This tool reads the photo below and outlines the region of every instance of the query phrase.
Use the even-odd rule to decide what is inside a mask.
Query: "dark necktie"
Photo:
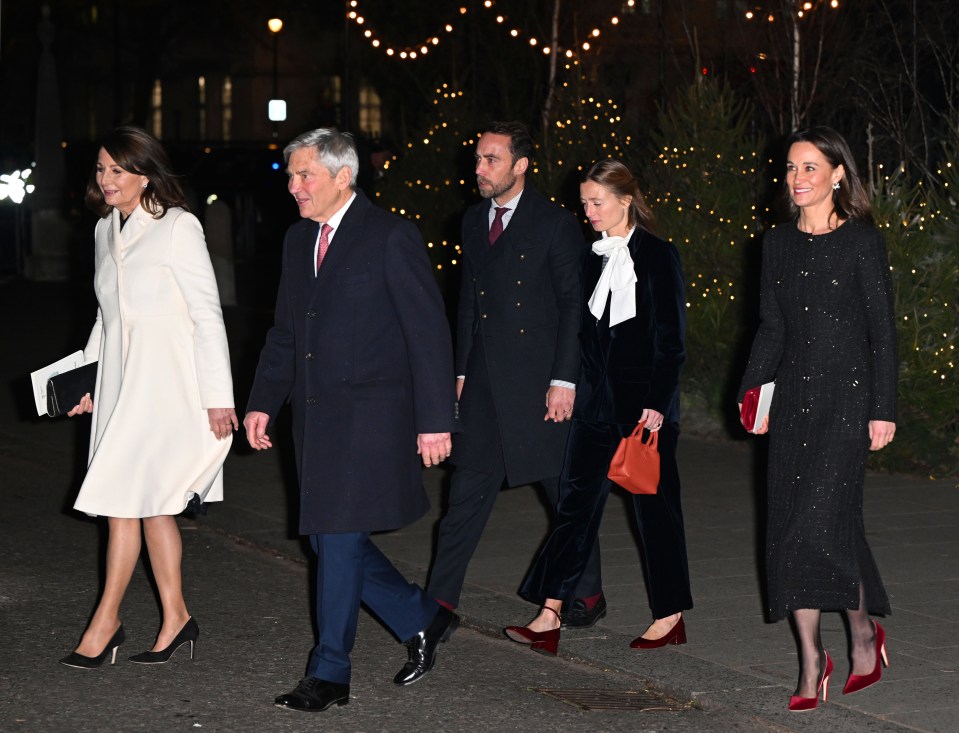
[[[502,233],[504,229],[503,222],[503,215],[509,210],[508,207],[495,207],[495,216],[489,231],[489,241],[490,245],[493,245]]]
[[[317,275],[328,250],[330,242],[329,241],[329,236],[333,229],[329,224],[325,223],[321,227],[321,231],[319,239],[319,244],[317,252],[316,267]]]

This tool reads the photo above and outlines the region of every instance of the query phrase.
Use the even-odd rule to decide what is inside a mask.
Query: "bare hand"
[[[456,396],[457,400],[460,400],[465,381],[465,378],[456,378]]]
[[[575,398],[575,390],[565,387],[553,385],[549,388],[546,395],[546,403],[547,411],[543,421],[553,420],[555,422],[562,422],[571,418],[572,411]]]
[[[664,420],[664,416],[663,414],[649,408],[645,408],[641,414],[640,421],[645,421],[645,428],[651,432],[656,432],[662,427]]]
[[[238,429],[239,425],[238,420],[234,408],[208,408],[208,416],[210,429],[219,441],[227,437],[234,431]]]
[[[92,413],[93,409],[93,402],[90,393],[88,393],[83,396],[78,404],[66,414],[71,417],[83,413]]]
[[[419,434],[417,437],[417,453],[422,456],[424,466],[429,467],[433,465],[438,464],[450,456],[451,452],[451,433],[445,433]]]
[[[269,437],[266,433],[266,429],[270,419],[268,414],[262,412],[252,411],[246,414],[243,423],[246,430],[247,438],[251,447],[256,450],[262,450],[272,448],[272,443]]]
[[[871,451],[877,451],[883,448],[892,441],[895,433],[896,427],[895,423],[886,421],[876,420],[871,420],[868,424]]]

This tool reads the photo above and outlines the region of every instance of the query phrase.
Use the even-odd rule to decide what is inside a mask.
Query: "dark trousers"
[[[479,542],[506,476],[505,466],[501,464],[488,473],[457,466],[452,475],[448,511],[440,523],[436,555],[431,570],[426,593],[453,606],[458,606],[468,565]],[[584,598],[598,594],[602,591],[601,562],[598,543],[595,537],[575,593],[575,598]],[[556,507],[559,495],[559,481],[556,477],[541,480],[551,507]]]
[[[561,599],[565,604],[572,598],[587,561],[587,550],[596,543],[604,508],[612,483],[607,477],[608,467],[621,438],[630,433],[634,426],[590,423],[573,420],[560,485],[560,493],[554,528],[523,583],[519,594],[538,605],[548,598]],[[665,424],[659,432],[661,475],[657,495],[632,495],[632,502],[641,540],[650,603],[655,619],[692,608],[676,453],[678,430],[675,425]]]
[[[424,593],[420,587],[407,581],[372,542],[368,532],[310,535],[310,542],[317,555],[316,588],[316,618],[318,642],[308,663],[307,675],[340,684],[349,684],[351,670],[350,655],[355,640],[360,604],[366,605],[393,633],[401,642],[411,638],[430,624],[438,609],[436,602]]]

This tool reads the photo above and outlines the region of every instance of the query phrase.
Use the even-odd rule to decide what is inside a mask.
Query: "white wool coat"
[[[92,424],[88,470],[74,508],[91,515],[137,518],[181,513],[194,493],[207,502],[223,500],[222,469],[232,438],[217,441],[210,429],[206,409],[234,407],[228,345],[215,278],[199,221],[191,213],[172,207],[158,220],[138,205],[122,228],[118,210],[97,223],[95,289],[99,305],[97,317],[84,352],[85,362],[99,361]]]

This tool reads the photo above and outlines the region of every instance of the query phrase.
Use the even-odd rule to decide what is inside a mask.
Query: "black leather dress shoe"
[[[562,628],[589,628],[595,625],[598,620],[606,616],[607,612],[607,604],[604,596],[602,594],[592,608],[588,609],[584,601],[580,599],[574,599],[568,611],[562,613]]]
[[[435,664],[437,648],[439,644],[448,640],[459,624],[459,616],[444,607],[440,607],[429,626],[405,642],[408,649],[409,660],[395,676],[393,682],[398,685],[408,685],[417,681],[429,673]]]
[[[312,677],[306,677],[301,680],[293,691],[276,697],[274,704],[278,707],[308,712],[316,712],[323,711],[334,705],[346,705],[349,701],[349,685],[335,683]]]

